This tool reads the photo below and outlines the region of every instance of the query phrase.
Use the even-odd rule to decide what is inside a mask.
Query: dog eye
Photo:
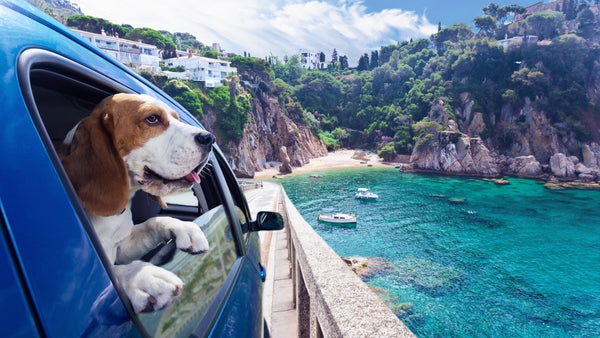
[[[147,124],[151,125],[155,125],[160,123],[161,121],[159,116],[154,114],[149,116],[145,118],[145,120]]]

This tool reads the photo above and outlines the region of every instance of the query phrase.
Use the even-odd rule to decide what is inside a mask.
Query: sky
[[[347,55],[351,67],[356,65],[361,55],[376,50],[383,46],[413,39],[426,38],[437,31],[439,22],[444,28],[460,21],[472,25],[472,18],[483,15],[481,9],[492,2],[502,5],[517,4],[524,7],[536,3],[536,0],[483,1],[479,0],[458,1],[446,0],[248,0],[145,0],[73,0],[85,14],[106,19],[116,24],[128,24],[134,27],[145,27],[172,32],[186,32],[192,34],[201,42],[210,46],[216,41],[225,51],[242,55],[246,53],[254,57],[276,56],[280,59],[297,53],[301,49],[322,51],[329,62],[334,47],[340,55]]]

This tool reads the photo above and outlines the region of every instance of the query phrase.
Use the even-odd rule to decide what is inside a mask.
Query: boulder
[[[479,137],[470,137],[454,128],[455,125],[451,119],[448,129],[435,133],[435,141],[428,146],[414,147],[410,160],[410,169],[417,170],[426,170],[441,171],[445,173],[459,175],[470,175],[495,176],[499,174],[499,167],[487,148]]]
[[[342,259],[361,279],[366,280],[376,274],[386,270],[392,269],[392,267],[384,258],[380,257],[365,257],[356,256],[352,257],[341,257]]]
[[[519,176],[520,177],[528,177],[532,178],[541,176],[543,174],[541,165],[532,154],[528,156],[520,156],[513,158],[509,158],[506,162],[506,166],[504,167],[504,171],[506,174]]]
[[[582,151],[583,163],[586,167],[595,169],[600,167],[600,153],[600,147],[597,143],[593,143],[590,145],[585,145],[582,147]]]
[[[575,165],[572,160],[562,153],[556,153],[550,157],[549,165],[553,175],[559,178],[575,178]]]
[[[280,148],[279,153],[279,159],[280,157],[282,163],[279,168],[279,172],[282,174],[287,174],[292,173],[292,168],[290,163],[290,159],[287,150],[288,149],[284,146]]]

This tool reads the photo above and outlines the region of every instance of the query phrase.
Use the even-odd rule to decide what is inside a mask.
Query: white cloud
[[[331,53],[335,47],[340,55],[347,55],[351,66],[356,64],[360,55],[377,49],[381,46],[406,40],[427,37],[437,31],[437,26],[428,22],[426,18],[409,11],[398,9],[388,9],[377,12],[368,12],[362,1],[340,1],[333,3],[324,1],[288,0],[272,1],[266,4],[259,0],[228,1],[200,0],[152,1],[118,0],[75,0],[85,14],[104,18],[118,24],[129,24],[135,27],[147,27],[174,32],[187,32],[193,34],[200,41],[208,45],[218,41],[226,51],[242,54],[246,51],[253,56],[262,57],[272,54],[281,58],[286,55],[292,55],[300,49],[311,49],[323,51],[329,61]]]

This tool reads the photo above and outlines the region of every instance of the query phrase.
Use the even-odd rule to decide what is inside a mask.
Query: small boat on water
[[[355,194],[355,198],[362,199],[366,199],[373,200],[378,198],[378,195],[374,193],[370,192],[368,188],[358,188],[357,192]]]
[[[331,214],[318,214],[317,220],[319,221],[331,223],[344,224],[356,224],[357,222],[357,214],[334,213],[329,213]]]

